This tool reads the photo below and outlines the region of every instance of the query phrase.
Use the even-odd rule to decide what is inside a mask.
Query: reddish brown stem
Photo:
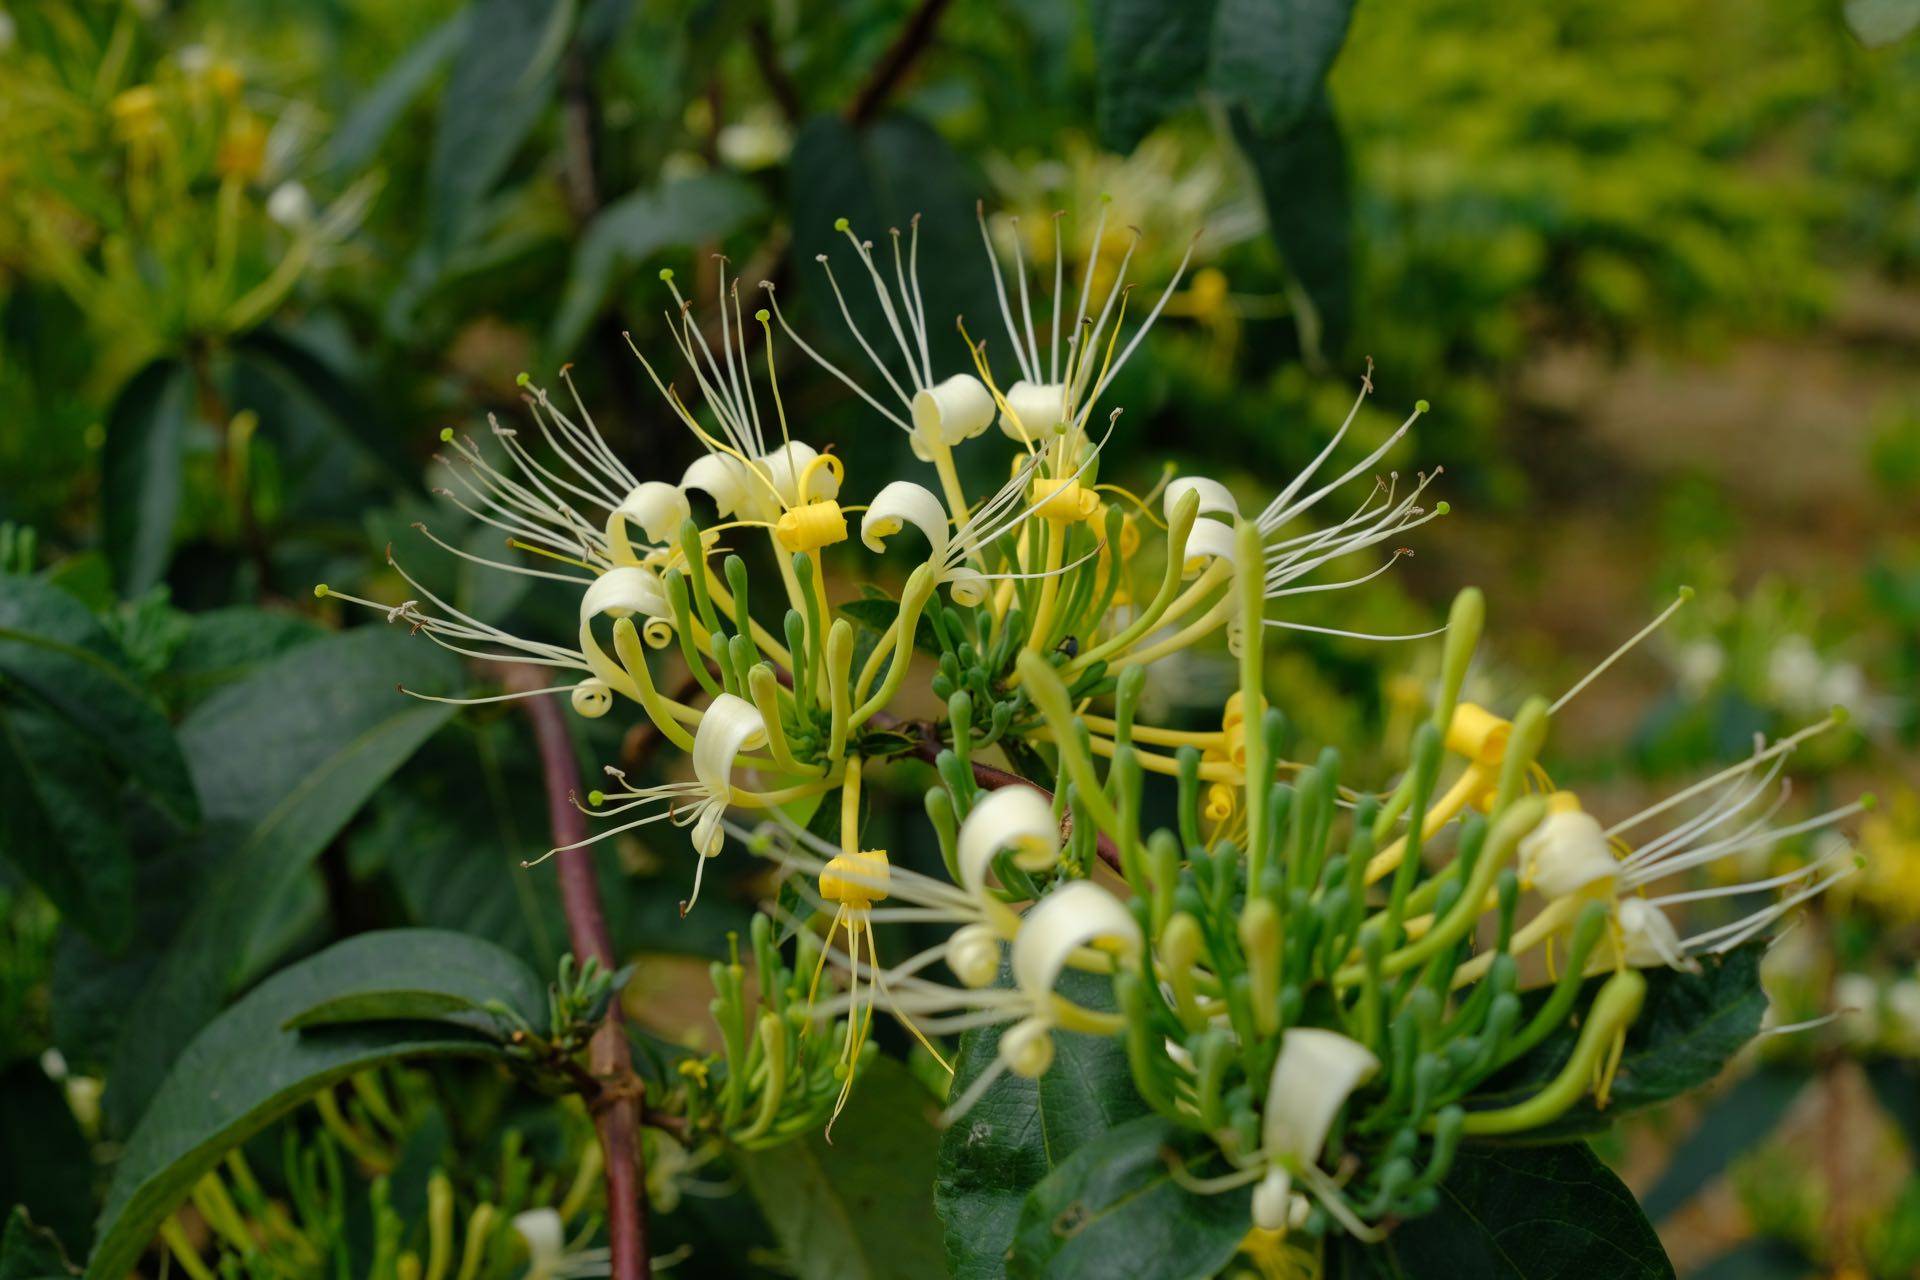
[[[650,1277],[644,1159],[639,1138],[644,1088],[634,1071],[617,999],[589,1044],[589,1069],[598,1091],[587,1099],[603,1149],[607,1194],[612,1280],[646,1280]],[[586,817],[574,802],[580,786],[579,767],[558,701],[545,696],[520,700],[531,721],[542,767],[554,846],[576,845],[588,836]],[[609,971],[618,967],[601,904],[592,857],[588,850],[564,848],[553,856],[573,953],[578,960],[593,958]],[[540,669],[518,665],[507,670],[505,683],[516,692],[545,688],[546,682]]]
[[[990,790],[1016,785],[1028,786],[1052,800],[1052,793],[1032,780],[1002,769],[972,761],[971,766],[974,780],[981,788]],[[943,746],[931,721],[919,721],[890,725],[912,734],[915,742],[915,754],[929,763],[936,763]],[[1117,847],[1109,836],[1096,830],[1095,839],[1098,856],[1115,872],[1121,872],[1121,858]],[[872,722],[881,724],[884,717],[876,715]]]
[[[930,42],[939,19],[949,0],[921,0],[847,108],[846,115],[848,122],[856,126],[865,124],[875,116]]]

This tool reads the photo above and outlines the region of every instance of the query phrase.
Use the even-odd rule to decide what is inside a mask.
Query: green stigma
[[[833,225],[835,231],[842,232],[847,232],[850,227],[850,222],[846,217],[841,217],[836,219]]]
[[[1424,414],[1428,412],[1430,408],[1429,400],[1424,399],[1416,400],[1415,411],[1419,414]]]
[[[326,598],[329,593],[329,588],[327,584],[323,583],[319,583],[314,586],[313,593],[316,598]]]

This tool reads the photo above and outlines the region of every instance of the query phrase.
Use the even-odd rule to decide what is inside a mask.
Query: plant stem
[[[589,1066],[597,1091],[586,1099],[603,1149],[608,1209],[608,1226],[612,1280],[646,1280],[650,1277],[644,1161],[639,1132],[645,1086],[633,1070],[618,999],[610,1002],[604,1021],[589,1044]],[[532,724],[542,767],[555,847],[577,844],[588,835],[585,814],[573,803],[580,786],[579,768],[559,704],[548,696],[520,700]],[[591,852],[564,848],[553,857],[573,952],[577,960],[595,959],[610,972],[618,968],[599,895]],[[516,666],[506,669],[506,684],[515,691],[545,688],[544,673],[536,667]]]
[[[868,123],[878,112],[928,44],[948,0],[922,0],[847,107],[846,120],[857,127]]]

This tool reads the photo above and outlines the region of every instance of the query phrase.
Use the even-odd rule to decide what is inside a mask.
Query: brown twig
[[[614,1000],[589,1045],[589,1068],[595,1088],[587,1100],[603,1150],[607,1193],[612,1280],[646,1280],[650,1277],[644,1161],[639,1134],[645,1087],[633,1068],[618,1000]],[[542,766],[554,843],[562,850],[553,856],[573,953],[579,960],[594,958],[610,972],[618,967],[602,908],[591,854],[586,849],[561,847],[578,844],[588,836],[585,814],[574,802],[580,785],[578,765],[558,702],[549,697],[529,697],[519,702],[531,720]],[[545,688],[544,672],[532,666],[508,667],[505,682],[515,692]]]
[[[877,113],[928,45],[948,0],[921,0],[918,5],[849,104],[845,114],[848,123],[858,126],[868,123]]]
[[[760,74],[788,124],[798,124],[804,116],[804,107],[797,87],[781,62],[771,33],[764,19],[756,18],[748,23],[749,44]]]

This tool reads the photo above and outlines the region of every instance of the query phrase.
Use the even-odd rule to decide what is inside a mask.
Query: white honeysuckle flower
[[[792,147],[792,130],[776,111],[758,110],[749,113],[745,119],[721,127],[714,140],[715,149],[720,159],[730,167],[748,172],[769,168],[785,159]]]
[[[912,422],[911,447],[921,461],[933,461],[934,453],[931,446],[936,442],[948,448],[981,435],[994,420],[995,404],[992,395],[981,381],[972,374],[959,372],[935,385],[917,390],[909,403]]]
[[[610,1251],[603,1248],[567,1252],[564,1221],[558,1211],[551,1208],[539,1208],[521,1212],[511,1220],[514,1231],[520,1236],[528,1251],[528,1269],[522,1280],[572,1280],[608,1274]]]
[[[618,790],[591,793],[585,812],[597,818],[617,817],[638,810],[642,815],[572,844],[551,849],[536,862],[564,850],[581,848],[665,819],[680,827],[691,827],[691,841],[698,856],[693,891],[681,909],[683,915],[697,903],[705,862],[720,853],[725,837],[724,814],[733,801],[732,771],[739,754],[766,744],[766,725],[758,709],[737,695],[722,693],[703,711],[695,733],[692,758],[695,779],[637,788],[628,785],[624,771],[608,765],[604,771],[620,785]]]
[[[957,861],[962,887],[979,899],[989,900],[987,877],[995,857],[1003,850],[1011,850],[1014,865],[1030,873],[1044,872],[1057,865],[1061,845],[1059,821],[1047,796],[1031,786],[1015,785],[995,789],[980,798],[961,825],[957,840]]]
[[[715,504],[718,515],[724,519],[744,510],[750,503],[749,491],[750,478],[748,464],[725,454],[709,453],[697,459],[684,470],[680,484],[681,490],[696,489],[707,494]]]
[[[1779,704],[1795,711],[1806,711],[1823,705],[1821,697],[1826,665],[1810,639],[1803,635],[1793,634],[1780,638],[1768,656],[1766,682],[1769,694]]]
[[[1688,971],[1698,969],[1698,962],[1691,957],[1671,920],[1661,908],[1642,897],[1626,897],[1616,907],[1616,920],[1621,933],[1621,957],[1627,965],[1637,968],[1657,968],[1662,966]]]
[[[662,544],[671,542],[691,513],[690,505],[682,488],[662,481],[646,481],[634,488],[610,514],[607,526],[608,545],[618,552],[615,542],[626,544],[625,525],[629,522],[639,526],[648,542]]]
[[[1284,1232],[1304,1226],[1311,1212],[1311,1202],[1304,1196],[1291,1190],[1291,1177],[1284,1169],[1273,1168],[1255,1185],[1251,1205],[1252,1220],[1257,1227],[1270,1232]]]
[[[1297,1027],[1286,1030],[1270,1078],[1262,1124],[1263,1154],[1270,1160],[1282,1160],[1304,1169],[1318,1161],[1333,1120],[1350,1095],[1379,1071],[1379,1059],[1362,1044],[1336,1032],[1317,1028]]]
[[[1037,1078],[1052,1064],[1053,1052],[1051,1033],[1060,1022],[1054,987],[1069,959],[1084,948],[1096,948],[1126,961],[1137,958],[1145,942],[1132,912],[1109,892],[1088,880],[1077,880],[1058,886],[1024,916],[1012,946],[1011,965],[1017,991],[1025,998],[1032,1012],[1002,1035],[998,1054],[1012,1071],[1026,1078]]]
[[[1712,639],[1699,639],[1681,646],[1674,659],[1674,665],[1679,683],[1690,696],[1698,697],[1706,692],[1718,681],[1725,669],[1726,655],[1722,646]]]
[[[1050,439],[1064,423],[1068,409],[1068,389],[1064,383],[1036,383],[1021,379],[1014,382],[1004,394],[1004,406],[999,419],[1000,430],[1010,439],[1034,445]]]
[[[1597,885],[1611,884],[1620,868],[1600,822],[1577,807],[1552,810],[1520,843],[1519,854],[1525,882],[1549,899],[1565,897]]]
[[[1108,208],[1103,200],[1090,243],[1095,247],[1085,264],[1071,321],[1062,313],[1066,294],[1061,223],[1064,214],[1054,215],[1050,319],[1035,327],[1033,302],[1038,288],[1030,285],[1016,216],[1008,216],[1017,301],[1010,294],[983,206],[976,211],[1003,321],[1020,376],[1005,393],[1001,427],[1009,437],[1039,444],[1064,424],[1067,433],[1084,433],[1095,404],[1132,355],[1176,291],[1194,250],[1190,243],[1171,280],[1124,346],[1118,345],[1127,291],[1126,276],[1137,242],[1137,235],[1116,264],[1103,300],[1092,314],[1094,274],[1100,269]],[[1040,334],[1046,334],[1044,354]]]
[[[950,542],[948,514],[940,499],[925,487],[910,481],[898,480],[889,483],[874,496],[862,518],[860,532],[863,543],[876,554],[884,550],[884,540],[901,530],[904,524],[913,524],[928,540],[931,550],[930,560],[936,563],[943,562]]]
[[[1163,515],[1170,520],[1180,500],[1187,492],[1198,492],[1199,500],[1196,514],[1200,517],[1224,517],[1224,522],[1230,525],[1239,515],[1237,502],[1225,485],[1209,478],[1198,476],[1178,476],[1169,481],[1165,487],[1162,501]]]
[[[1236,564],[1237,535],[1231,525],[1212,518],[1199,518],[1193,522],[1185,550],[1187,575],[1192,576],[1214,560],[1224,561],[1230,568]]]
[[[268,197],[266,209],[269,219],[290,230],[300,230],[313,224],[315,211],[312,199],[306,188],[296,181],[287,181],[276,187]]]

